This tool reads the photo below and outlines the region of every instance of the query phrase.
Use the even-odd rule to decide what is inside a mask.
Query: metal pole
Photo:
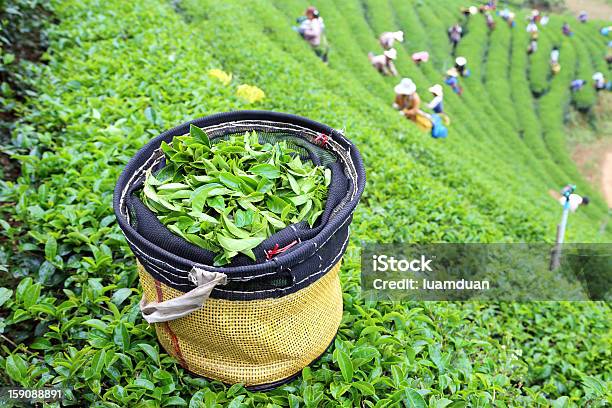
[[[559,229],[559,236],[558,243],[562,245],[564,241],[564,237],[566,229],[569,211],[569,200],[567,200],[563,210],[562,216],[562,220]]]
[[[557,238],[555,247],[552,254],[551,262],[550,266],[550,270],[556,270],[560,265],[562,246],[566,229],[569,212],[569,197],[567,197],[563,208],[562,218],[561,222],[558,226],[557,233]]]

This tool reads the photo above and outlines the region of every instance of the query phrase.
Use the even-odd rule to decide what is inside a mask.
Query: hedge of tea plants
[[[36,75],[36,62],[44,60],[44,53],[47,47],[48,41],[45,28],[52,16],[48,2],[44,0],[11,0],[13,1],[0,3],[0,142],[5,143],[10,137],[19,104],[27,94],[32,95],[32,90],[30,84],[32,77]],[[0,152],[0,178],[13,179],[19,172],[18,165],[9,164],[8,158]]]
[[[398,70],[414,79],[425,101],[428,87],[442,81],[444,71],[453,64],[445,29],[458,19],[459,2],[378,1],[318,2],[332,46],[329,66],[324,66],[291,28],[307,4],[301,0],[253,2],[202,0],[67,1],[51,3],[55,20],[46,30],[49,40],[48,65],[39,65],[32,86],[34,93],[20,103],[11,140],[0,147],[22,166],[17,181],[0,180],[0,384],[26,387],[57,386],[67,389],[63,405],[102,407],[276,407],[359,406],[372,407],[603,406],[610,401],[609,305],[605,303],[396,303],[363,301],[359,286],[359,242],[552,242],[561,208],[546,193],[572,180],[594,196],[590,209],[573,214],[567,240],[579,242],[610,242],[610,227],[599,228],[607,213],[602,198],[583,183],[564,148],[563,116],[571,101],[567,85],[578,64],[569,62],[560,77],[545,80],[546,95],[533,99],[533,62],[522,54],[525,34],[503,27],[488,35],[483,16],[473,16],[458,51],[467,56],[474,75],[461,81],[466,93],[460,98],[445,87],[445,105],[452,122],[448,140],[434,141],[390,108],[397,78],[383,78],[368,65],[367,51],[380,52],[376,37],[383,30],[404,29],[407,41],[399,46]],[[121,169],[138,148],[165,129],[190,119],[221,111],[253,108],[292,112],[341,128],[361,148],[369,181],[353,223],[353,237],[342,268],[344,314],[338,337],[328,352],[296,380],[268,393],[246,391],[241,385],[229,387],[190,375],[158,345],[154,331],[139,315],[140,292],[134,259],[116,224],[111,207],[112,189]],[[563,43],[562,64],[573,59],[589,31]],[[264,100],[252,102],[239,95],[242,84],[261,88]],[[408,55],[427,48],[433,54],[430,63],[415,67]],[[595,62],[596,44],[589,39],[588,53]]]

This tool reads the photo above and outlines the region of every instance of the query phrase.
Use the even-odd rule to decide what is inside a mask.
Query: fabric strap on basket
[[[178,297],[160,302],[146,302],[144,295],[140,303],[140,308],[144,319],[149,323],[157,323],[171,321],[185,316],[196,310],[200,309],[209,297],[213,289],[218,285],[225,285],[227,282],[227,275],[222,273],[206,271],[195,267],[189,272],[189,278],[196,286],[194,289]]]

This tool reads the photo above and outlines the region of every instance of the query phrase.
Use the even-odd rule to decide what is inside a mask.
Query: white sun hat
[[[457,77],[458,76],[458,72],[456,68],[453,67],[453,68],[448,69],[446,72],[446,74],[453,77]]]
[[[404,40],[404,35],[403,31],[397,31],[393,33],[394,39],[398,41],[399,42],[403,42]]]
[[[458,66],[465,66],[467,63],[467,59],[465,57],[461,56],[458,56],[455,61]]]
[[[443,94],[443,89],[441,85],[440,84],[436,84],[434,85],[428,89],[431,93],[437,96],[442,96]]]
[[[384,51],[384,53],[383,54],[388,58],[395,60],[397,56],[397,52],[395,48],[391,48],[391,49]]]
[[[599,72],[595,72],[597,73],[593,74],[592,78],[594,81],[598,81],[603,80],[604,76],[603,73]]]
[[[400,83],[396,86],[395,86],[394,90],[396,94],[405,95],[412,95],[416,90],[416,86],[412,79],[408,78],[403,78]]]
[[[475,6],[470,6],[468,9],[469,13],[472,15],[474,15],[478,13],[478,8]]]

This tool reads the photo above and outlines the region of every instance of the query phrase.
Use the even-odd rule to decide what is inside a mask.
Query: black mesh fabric
[[[187,292],[195,287],[188,277],[190,270],[197,268],[226,274],[228,283],[213,290],[210,297],[233,300],[249,300],[283,296],[295,292],[317,280],[339,262],[347,245],[352,214],[365,186],[365,173],[359,152],[341,133],[325,125],[294,115],[261,111],[239,111],[214,115],[185,123],[158,136],[137,152],[119,178],[114,194],[113,203],[118,222],[131,248],[141,264],[155,279],[179,291]],[[173,138],[188,133],[191,123],[204,129],[214,143],[233,134],[240,135],[250,131],[256,131],[261,142],[276,143],[283,140],[305,160],[330,168],[332,176],[324,211],[312,228],[304,221],[281,230],[267,239],[254,249],[256,261],[242,255],[235,257],[229,266],[215,267],[212,262],[215,254],[190,243],[169,231],[139,199],[136,193],[141,189],[147,169],[156,172],[165,165],[160,148],[161,142],[171,143]],[[277,245],[282,248],[297,240],[297,244],[270,259],[266,259],[266,251]]]

